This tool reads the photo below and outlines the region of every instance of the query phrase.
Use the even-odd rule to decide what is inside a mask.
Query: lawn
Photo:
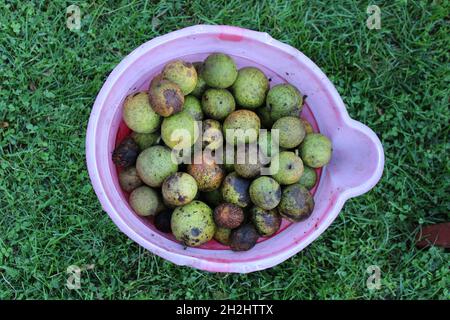
[[[10,1],[0,0],[0,299],[44,298],[49,299],[195,299],[359,299],[450,299],[449,254],[436,247],[420,251],[414,247],[414,237],[422,225],[448,221],[450,212],[449,107],[449,1],[276,1],[187,1]],[[370,126],[382,140],[386,161],[383,177],[377,186],[367,194],[348,201],[339,216],[327,231],[303,251],[272,269],[245,275],[231,274],[213,274],[177,266],[146,251],[122,234],[102,209],[91,186],[85,163],[85,134],[90,111],[96,96],[109,73],[128,53],[147,40],[184,27],[201,23],[234,25],[270,33],[275,38],[296,47],[312,59],[330,78],[343,98],[350,116]],[[66,7],[76,3],[81,9],[81,29],[73,32],[66,27]],[[78,291],[67,288],[67,268],[72,265],[93,267],[81,272],[81,287]],[[366,25],[368,4],[377,4],[381,10],[381,29],[369,29]],[[380,289],[367,289],[368,267],[373,265],[380,268],[381,284]]]

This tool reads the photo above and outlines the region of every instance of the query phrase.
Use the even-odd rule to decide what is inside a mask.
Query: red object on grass
[[[448,223],[443,223],[431,225],[423,227],[416,237],[416,247],[423,248],[435,245],[436,246],[442,247],[447,249],[450,248],[450,222],[446,222]]]

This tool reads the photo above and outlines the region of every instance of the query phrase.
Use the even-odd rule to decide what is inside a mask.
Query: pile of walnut
[[[316,169],[328,164],[331,157],[331,141],[322,134],[314,133],[311,125],[300,116],[305,99],[298,89],[286,83],[270,87],[268,77],[256,67],[245,67],[238,70],[234,61],[230,56],[222,53],[213,53],[203,62],[191,63],[179,60],[169,62],[160,73],[152,79],[148,91],[135,93],[126,98],[123,105],[123,120],[133,133],[122,141],[114,151],[112,157],[115,164],[120,167],[119,181],[123,191],[130,192],[129,203],[137,215],[154,217],[154,226],[162,232],[171,233],[186,246],[198,246],[214,239],[236,251],[250,250],[255,245],[259,237],[270,237],[280,229],[282,217],[294,222],[302,221],[310,216],[314,207],[314,201],[309,191],[315,186],[317,179]],[[270,163],[244,161],[237,164],[236,157],[232,163],[217,161],[213,155],[226,144],[234,146],[243,142],[248,150],[252,145],[269,159]],[[194,161],[187,164],[173,161],[172,151],[190,147],[197,143],[205,152],[196,155]],[[228,141],[225,132],[235,129],[254,129],[257,135],[233,136]],[[278,129],[279,148],[273,148],[271,129]],[[269,174],[261,175],[261,169],[267,169]],[[262,128],[269,129],[265,132],[258,131]],[[183,134],[175,134],[181,129]]]

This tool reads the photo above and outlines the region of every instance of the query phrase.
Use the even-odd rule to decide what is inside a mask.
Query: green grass
[[[319,298],[450,299],[449,255],[439,248],[417,250],[413,239],[420,226],[449,220],[449,79],[449,1],[374,1],[366,4],[355,1],[254,1],[252,10],[242,1],[189,1],[185,2],[103,1],[0,1],[0,299],[47,298],[102,298],[175,299],[179,298],[304,299]],[[85,135],[88,118],[95,98],[108,74],[123,57],[145,41],[174,30],[198,23],[235,25],[270,33],[274,37],[299,49],[316,62],[335,84],[352,117],[370,126],[381,137],[386,157],[385,170],[381,181],[371,192],[347,202],[340,215],[326,232],[305,250],[270,270],[245,275],[212,274],[174,265],[144,250],[121,233],[102,209],[91,186],[85,164]],[[82,273],[81,290],[66,289],[67,266],[95,264],[93,269]],[[72,32],[66,27],[65,8],[72,3],[78,4],[82,12],[82,26],[80,32]],[[378,4],[381,9],[381,30],[369,30],[366,26],[367,4]],[[381,289],[372,291],[366,288],[367,267],[376,264],[381,268]]]

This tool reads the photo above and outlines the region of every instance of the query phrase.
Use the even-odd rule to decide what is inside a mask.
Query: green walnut
[[[246,67],[239,70],[237,78],[232,86],[232,90],[235,98],[238,105],[244,108],[253,109],[259,107],[264,103],[269,86],[269,82],[267,78],[262,71],[257,68],[253,67]]]
[[[133,165],[122,170],[119,174],[119,183],[122,189],[127,192],[131,192],[132,191],[143,184],[143,183],[139,176],[135,167]]]
[[[321,134],[317,133],[312,133],[307,135],[302,143],[299,148],[299,152],[302,159],[307,166],[314,168],[319,168],[329,163],[331,158],[332,150],[332,145],[330,140],[325,136]]]
[[[226,141],[231,144],[234,145],[241,143],[252,143],[257,141],[261,124],[259,118],[255,112],[248,110],[242,109],[233,112],[224,120],[223,127]]]
[[[263,209],[268,210],[275,209],[273,208],[277,207],[281,199],[281,188],[278,182],[272,178],[266,176],[262,176],[254,180],[251,184],[249,190],[250,197],[253,203],[257,206]]]
[[[141,150],[147,149],[151,146],[155,145],[158,141],[160,137],[160,134],[156,132],[154,133],[141,133],[133,132],[131,135],[132,139],[136,142],[140,149]]]
[[[190,114],[196,121],[201,121],[203,118],[203,113],[200,101],[194,96],[192,95],[187,95],[189,96],[185,96],[183,110],[182,112],[186,112]]]
[[[256,229],[261,236],[266,237],[272,236],[274,234],[278,231],[281,225],[281,217],[276,210],[266,210],[262,208],[254,206],[250,211],[251,220]]]
[[[303,97],[301,93],[293,86],[289,84],[278,84],[270,89],[267,95],[266,100],[266,108],[269,110],[272,121],[276,121],[282,117],[289,116],[295,116],[299,117],[302,110],[303,104]]]
[[[183,93],[178,85],[173,82],[166,79],[163,79],[162,75],[158,75],[151,81],[148,94],[151,107],[158,114],[164,117],[167,117],[178,112],[182,111],[184,103],[184,97]]]
[[[132,208],[138,215],[143,216],[155,216],[158,212],[162,211],[164,207],[159,195],[156,191],[151,188],[147,186],[142,186],[133,190],[130,195],[129,199],[129,203]]]
[[[169,148],[162,146],[153,146],[146,149],[139,154],[136,163],[137,172],[144,183],[152,187],[160,187],[165,179],[172,174],[178,171],[178,164],[172,160],[171,150]]]
[[[222,89],[230,87],[234,83],[236,79],[238,74],[236,65],[233,59],[229,56],[225,54],[221,53],[213,53],[208,56],[204,62],[202,75],[207,85],[214,88],[222,88]]]
[[[171,220],[171,227],[173,234],[177,240],[181,242],[185,245],[194,247],[202,245],[212,239],[215,233],[216,227],[213,218],[213,210],[201,201],[194,200],[188,204],[177,208],[173,212]]]
[[[183,172],[178,172],[171,175],[164,180],[162,187],[162,195],[166,203],[173,206],[179,206],[187,204],[193,200],[197,194],[198,187],[196,182],[194,178],[188,174]]]
[[[194,96],[200,99],[207,88],[207,85],[204,79],[202,74],[203,70],[203,62],[194,62],[193,64],[197,72],[197,83],[195,89],[190,93]]]
[[[199,135],[199,130],[198,125],[194,118],[188,113],[181,112],[165,118],[164,119],[161,126],[161,137],[165,144],[171,148],[176,149],[183,149],[191,147],[196,141]]]
[[[217,120],[221,120],[225,119],[228,115],[234,111],[236,106],[235,101],[232,95],[228,90],[224,89],[207,89],[202,97],[202,107],[204,112],[207,117]]]
[[[277,120],[274,124],[271,130],[279,130],[279,144],[282,148],[291,149],[296,147],[300,145],[303,140],[305,136],[305,129],[300,119],[296,117],[289,116],[283,117]]]
[[[222,194],[223,198],[226,202],[231,203],[237,205],[241,207],[245,207],[249,205],[251,200],[250,199],[249,191],[250,181],[239,176],[238,176],[236,172],[232,172],[226,176],[222,184]]]
[[[184,95],[188,95],[190,93],[195,89],[197,82],[197,73],[195,68],[192,63],[180,60],[176,60],[170,62],[166,64],[162,72],[163,78],[173,82],[179,86]]]
[[[310,216],[313,211],[314,207],[314,200],[312,196],[308,190],[304,187],[299,184],[295,184],[288,186],[283,190],[282,195],[281,201],[278,207],[278,211],[282,216],[291,221],[296,222],[301,221],[306,219]]]
[[[216,230],[214,235],[214,239],[220,243],[224,245],[229,245],[230,241],[231,229],[216,227]]]
[[[303,163],[301,159],[294,153],[289,151],[283,151],[273,157],[270,168],[272,176],[279,184],[283,185],[287,185],[292,184],[298,182],[303,173]]]
[[[305,165],[304,167],[304,171],[298,183],[303,186],[309,190],[310,190],[315,186],[317,179],[317,175],[315,170]]]
[[[134,94],[127,97],[124,102],[123,109],[123,119],[127,126],[132,130],[136,132],[143,133],[150,133],[155,131],[159,128],[161,121],[160,115],[155,112],[152,108],[150,104],[148,94],[144,92],[139,92]]]

